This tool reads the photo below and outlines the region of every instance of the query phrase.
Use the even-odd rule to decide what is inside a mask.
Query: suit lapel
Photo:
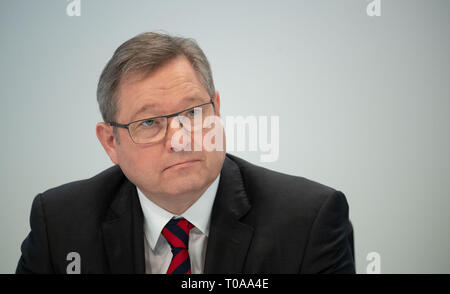
[[[145,273],[144,241],[143,238],[143,219],[142,210],[138,198],[135,186],[126,179],[113,201],[102,225],[103,238],[111,273]]]
[[[251,208],[245,189],[239,168],[231,159],[225,157],[218,189],[212,212],[210,230],[208,240],[204,273],[242,273],[245,260],[253,235],[253,227],[239,221]]]

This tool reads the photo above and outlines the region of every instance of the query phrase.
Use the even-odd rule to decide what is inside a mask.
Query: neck
[[[175,215],[181,215],[190,207],[201,197],[208,187],[206,187],[199,191],[180,194],[175,195],[165,194],[160,194],[150,193],[146,191],[142,190],[143,194],[151,201],[160,207],[171,213]]]

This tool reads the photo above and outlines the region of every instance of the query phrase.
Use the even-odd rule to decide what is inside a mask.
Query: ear
[[[213,99],[215,108],[216,110],[217,116],[221,117],[220,116],[220,95],[218,91],[216,91],[215,96]]]
[[[103,122],[99,122],[96,126],[96,134],[98,139],[108,155],[114,164],[118,164],[116,148],[117,142],[113,133],[113,127]]]

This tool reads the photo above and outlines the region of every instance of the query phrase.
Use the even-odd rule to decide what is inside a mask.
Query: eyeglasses
[[[155,143],[163,139],[167,133],[168,125],[168,119],[172,117],[176,117],[178,122],[183,128],[185,130],[189,132],[198,131],[204,128],[203,124],[206,117],[213,116],[216,112],[213,100],[212,99],[207,103],[201,104],[181,111],[179,112],[163,116],[152,117],[131,122],[127,124],[120,124],[116,122],[106,122],[112,126],[127,129],[133,142],[137,144],[144,144]]]

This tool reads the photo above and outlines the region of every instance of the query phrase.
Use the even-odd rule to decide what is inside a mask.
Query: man
[[[193,40],[156,33],[143,33],[129,40],[119,47],[102,72],[98,85],[97,98],[104,121],[96,125],[96,136],[115,165],[90,179],[63,185],[40,194],[33,201],[30,220],[31,231],[21,246],[22,254],[17,267],[16,273],[276,273],[354,273],[353,229],[348,216],[348,206],[344,193],[304,178],[285,175],[256,166],[227,153],[224,149],[225,135],[218,119],[207,122],[207,117],[220,117],[220,95],[215,89],[209,64],[203,52]],[[206,140],[197,140],[195,136],[205,139],[213,129],[215,133]],[[204,148],[209,143],[217,148]]]

